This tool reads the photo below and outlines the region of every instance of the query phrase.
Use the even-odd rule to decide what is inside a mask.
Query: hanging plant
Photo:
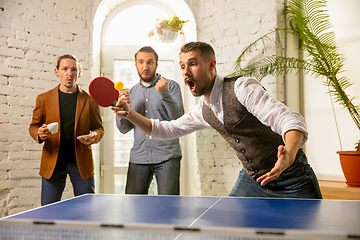
[[[161,39],[155,39],[165,42],[171,42],[175,41],[176,38],[179,33],[183,35],[182,29],[184,24],[185,23],[189,21],[187,20],[182,20],[177,16],[173,16],[173,18],[171,19],[164,19],[160,21],[157,18],[157,22],[156,26],[153,30],[148,33],[149,38],[155,36],[155,32],[159,37]]]

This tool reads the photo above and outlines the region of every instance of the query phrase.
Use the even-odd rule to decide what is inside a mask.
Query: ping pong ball
[[[123,89],[124,85],[122,82],[119,81],[115,83],[114,88],[119,91],[121,91]]]

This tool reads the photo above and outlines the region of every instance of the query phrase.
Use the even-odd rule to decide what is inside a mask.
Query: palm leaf
[[[234,65],[234,72],[230,75],[242,75],[253,76],[260,80],[270,74],[277,76],[291,72],[303,70],[305,74],[313,75],[316,77],[325,77],[323,84],[329,87],[329,93],[339,105],[347,109],[354,122],[360,131],[360,118],[359,111],[360,107],[353,104],[354,97],[348,96],[344,91],[353,84],[345,77],[339,77],[340,73],[344,72],[344,64],[345,60],[343,55],[339,54],[335,42],[335,34],[331,30],[332,26],[326,8],[326,0],[293,0],[283,9],[283,14],[287,16],[288,22],[286,27],[273,30],[262,36],[247,47],[241,52]],[[272,49],[275,44],[280,44],[279,35],[294,35],[298,37],[300,45],[300,49],[305,55],[305,60],[294,58],[287,58],[283,56],[272,56],[264,57],[257,61],[252,61],[244,67],[241,66],[245,59],[250,58],[255,51]]]
[[[314,66],[312,66],[311,62],[300,59],[294,58],[288,58],[280,56],[269,56],[262,59],[256,62],[249,64],[245,67],[239,70],[235,70],[230,76],[236,76],[241,75],[252,76],[261,81],[265,77],[268,75],[280,76],[288,73],[294,71],[294,70],[298,72],[301,70],[303,70],[311,75],[319,76],[322,73],[319,73],[314,70]]]

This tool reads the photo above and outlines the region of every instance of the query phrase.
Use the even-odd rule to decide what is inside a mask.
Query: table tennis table
[[[142,239],[246,239],[360,239],[360,201],[293,199],[216,197],[174,196],[140,195],[105,194],[87,194],[16,214],[0,219],[0,236],[1,240],[17,239]]]

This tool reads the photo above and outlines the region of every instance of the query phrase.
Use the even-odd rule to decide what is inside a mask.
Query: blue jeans
[[[125,191],[126,194],[148,194],[148,190],[154,174],[156,179],[157,185],[158,195],[179,195],[179,191],[180,163],[181,157],[176,158],[172,159],[156,164],[137,164],[129,162],[127,177],[127,181]]]
[[[322,199],[322,195],[318,183],[317,179],[312,169],[308,163],[305,155],[301,149],[300,149],[293,164],[287,169],[276,179],[263,186],[248,176],[248,174],[243,170],[240,171],[239,176],[229,195],[229,196],[240,197],[259,197],[282,198],[301,198]]]
[[[74,195],[77,196],[88,193],[95,193],[94,177],[86,178],[88,179],[83,179],[80,175],[76,162],[71,162],[69,163],[61,164],[61,168],[57,165],[50,179],[42,178],[41,201],[41,205],[44,205],[59,201],[61,200],[62,194],[66,184],[66,179],[68,173],[73,186]]]

